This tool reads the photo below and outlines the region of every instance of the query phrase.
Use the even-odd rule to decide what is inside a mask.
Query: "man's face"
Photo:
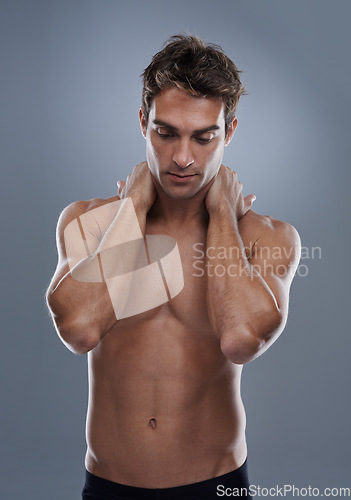
[[[194,97],[174,87],[163,91],[154,98],[150,110],[147,127],[142,110],[140,112],[140,119],[142,132],[146,140],[146,157],[151,172],[156,182],[169,197],[176,199],[187,199],[191,198],[205,187],[217,173],[222,161],[224,148],[230,141],[236,126],[236,118],[233,119],[226,138],[225,134],[224,105],[220,99],[203,97]]]

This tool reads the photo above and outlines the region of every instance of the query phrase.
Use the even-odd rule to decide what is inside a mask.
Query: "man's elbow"
[[[276,313],[272,314],[268,320],[262,321],[257,324],[252,323],[248,325],[244,325],[224,331],[221,336],[220,346],[223,354],[232,362],[236,364],[245,364],[255,359],[265,352],[273,343],[277,339],[284,328],[286,320],[280,312],[276,310]]]
[[[63,343],[69,350],[75,354],[85,354],[95,348],[98,344],[101,338],[101,336],[98,330],[90,325],[85,325],[81,322],[67,321],[61,319],[52,313],[51,314],[56,331],[59,337]]]
[[[80,314],[69,317],[61,311],[60,304],[48,293],[46,296],[46,301],[47,307],[50,313],[56,330],[59,337],[63,343],[69,350],[75,354],[85,354],[95,348],[101,339],[101,333],[99,329],[87,321],[82,320],[82,315]]]
[[[61,340],[68,349],[75,354],[80,355],[86,354],[97,346],[100,340],[98,333],[91,329],[83,329],[71,327],[64,327],[56,325],[56,329],[59,336]]]
[[[236,334],[233,332],[223,335],[220,342],[221,351],[227,359],[236,364],[246,364],[259,356],[265,344],[265,341],[260,340],[248,331],[244,332],[242,328],[241,331]]]

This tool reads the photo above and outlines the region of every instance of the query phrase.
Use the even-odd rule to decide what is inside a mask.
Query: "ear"
[[[146,121],[142,108],[142,106],[139,111],[139,118],[141,130],[141,132],[144,138],[146,138],[146,127],[147,129]]]
[[[234,116],[229,126],[227,135],[225,139],[225,146],[228,146],[234,134],[235,130],[237,126],[237,118],[238,117]]]

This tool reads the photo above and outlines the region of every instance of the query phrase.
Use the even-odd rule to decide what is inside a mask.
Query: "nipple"
[[[156,420],[155,418],[151,418],[149,421],[149,424],[152,429],[155,429],[156,427]]]

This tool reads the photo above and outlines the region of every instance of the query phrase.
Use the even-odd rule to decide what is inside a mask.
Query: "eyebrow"
[[[194,131],[193,134],[200,134],[214,130],[217,130],[221,128],[217,125],[210,125],[210,126],[200,129]],[[177,128],[167,123],[156,119],[152,122],[156,125],[162,126],[171,130],[175,131],[179,130]]]

